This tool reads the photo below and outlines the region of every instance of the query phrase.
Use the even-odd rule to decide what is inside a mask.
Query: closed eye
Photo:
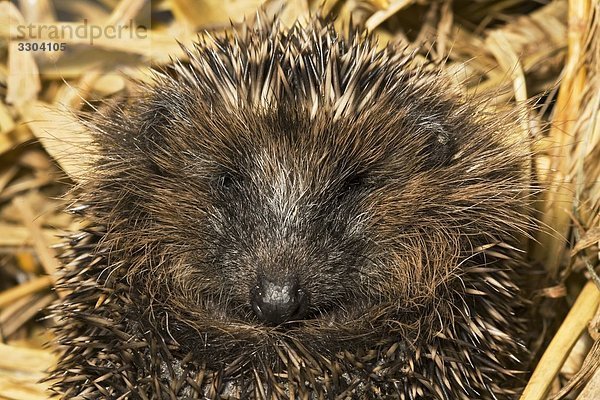
[[[216,180],[217,186],[218,184],[219,189],[226,191],[236,188],[238,188],[242,186],[244,182],[244,178],[239,174],[230,171],[226,171],[217,176]]]
[[[342,180],[338,190],[338,198],[341,199],[356,193],[362,189],[366,185],[367,179],[367,173],[353,173],[349,175]]]

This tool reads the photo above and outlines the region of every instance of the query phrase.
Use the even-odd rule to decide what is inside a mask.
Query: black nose
[[[279,324],[283,322],[302,318],[306,312],[308,301],[306,293],[296,284],[288,282],[282,283],[276,283],[264,278],[259,280],[258,284],[251,290],[251,304],[256,315],[263,321],[274,324]]]

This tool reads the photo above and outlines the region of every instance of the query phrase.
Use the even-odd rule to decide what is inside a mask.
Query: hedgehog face
[[[506,121],[468,103],[436,73],[412,66],[413,57],[391,48],[379,53],[366,35],[342,41],[332,29],[311,28],[288,31],[275,27],[263,28],[236,39],[220,39],[215,46],[204,44],[189,52],[190,64],[176,64],[124,104],[114,104],[87,123],[96,135],[100,158],[82,196],[88,217],[106,230],[99,241],[100,253],[110,255],[96,281],[105,286],[125,285],[139,310],[133,315],[141,330],[172,343],[175,356],[223,373],[220,379],[243,388],[253,378],[277,386],[286,374],[299,388],[310,382],[315,393],[337,393],[354,381],[371,382],[378,393],[438,396],[447,379],[454,379],[471,399],[483,393],[508,393],[488,377],[495,375],[489,365],[501,365],[496,353],[516,353],[519,322],[514,315],[521,301],[512,278],[511,233],[526,228],[528,221],[523,215],[528,149],[505,134]],[[453,376],[439,374],[438,366],[455,370]],[[475,363],[485,367],[474,374],[466,366]]]
[[[505,235],[506,223],[516,223],[510,209],[515,201],[514,185],[524,185],[521,162],[497,136],[480,134],[474,120],[459,114],[478,111],[444,98],[420,97],[418,88],[407,89],[402,97],[383,95],[378,102],[348,118],[336,118],[336,108],[327,105],[313,113],[311,104],[293,104],[284,98],[266,110],[251,103],[234,109],[194,93],[190,96],[180,81],[169,81],[118,121],[132,122],[137,131],[107,145],[106,159],[126,150],[133,153],[118,156],[130,162],[118,184],[110,180],[109,196],[123,199],[107,213],[116,223],[112,230],[122,250],[143,256],[130,264],[127,274],[145,284],[155,300],[167,292],[170,297],[160,299],[175,311],[203,324],[244,324],[254,329],[283,323],[282,329],[302,330],[302,326],[335,324],[353,331],[361,317],[379,309],[394,310],[394,317],[410,324],[423,317],[421,312],[447,296],[447,292],[463,273],[465,266],[481,262],[476,252]],[[126,244],[127,232],[137,232],[129,248]],[[181,99],[176,105],[166,101],[167,97]],[[133,144],[123,147],[120,140],[131,140]],[[485,169],[485,162],[499,167]]]
[[[205,130],[185,134],[193,138],[187,155],[178,160],[155,160],[162,175],[154,177],[182,200],[159,219],[159,230],[168,231],[170,226],[193,227],[193,232],[183,227],[168,236],[178,238],[178,249],[191,248],[175,263],[165,262],[174,269],[167,274],[176,278],[182,294],[191,301],[209,302],[227,318],[238,318],[250,323],[263,322],[275,324],[302,319],[341,318],[340,313],[351,315],[382,303],[394,301],[399,308],[408,309],[419,298],[432,297],[432,283],[442,280],[456,268],[459,238],[441,211],[431,213],[432,203],[418,204],[423,192],[442,198],[449,189],[444,181],[434,178],[452,164],[450,148],[456,143],[439,143],[436,131],[410,129],[411,122],[397,116],[389,123],[388,116],[364,115],[351,126],[346,122],[335,122],[329,112],[322,112],[312,122],[308,116],[283,106],[280,112],[262,116],[256,109],[227,116],[224,120],[237,120],[233,126],[222,126],[223,141],[216,149],[213,133]],[[153,152],[183,154],[170,148],[169,137],[163,137],[159,142],[168,149]],[[181,184],[165,177],[190,171]],[[200,116],[192,113],[185,119],[198,121]],[[162,198],[162,189],[155,197]]]

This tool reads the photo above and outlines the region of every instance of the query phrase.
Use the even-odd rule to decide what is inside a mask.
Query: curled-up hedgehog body
[[[231,36],[202,42],[187,51],[189,62],[175,62],[129,98],[82,118],[94,136],[96,157],[92,170],[78,189],[77,210],[90,225],[70,240],[60,283],[71,293],[57,306],[58,338],[64,352],[54,373],[55,390],[67,398],[185,399],[190,398],[288,399],[510,399],[518,393],[527,365],[522,277],[528,267],[518,250],[518,236],[528,230],[529,145],[515,135],[515,122],[486,111],[454,90],[436,68],[418,66],[412,53],[391,47],[379,51],[370,36],[358,30],[339,36],[331,25],[317,20],[287,30],[273,23],[243,28]]]

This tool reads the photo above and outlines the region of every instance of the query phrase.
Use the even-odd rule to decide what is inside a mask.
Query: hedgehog
[[[321,17],[285,28],[275,19],[258,19],[225,34],[201,38],[185,50],[186,58],[154,72],[150,82],[137,82],[133,93],[80,116],[93,136],[93,165],[74,192],[76,197],[70,208],[87,224],[66,241],[59,285],[67,294],[54,309],[60,360],[51,375],[54,391],[63,398],[160,399],[505,399],[517,396],[529,369],[527,277],[532,268],[523,256],[522,239],[532,229],[529,139],[519,133],[517,113],[495,109],[465,95],[437,65],[420,60],[416,51],[402,45],[379,46],[372,35],[356,26],[341,33]]]

